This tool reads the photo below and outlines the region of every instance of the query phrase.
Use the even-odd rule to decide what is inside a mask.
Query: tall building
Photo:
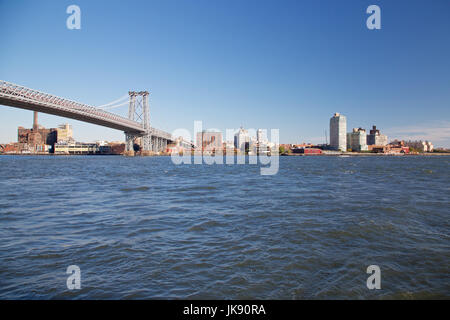
[[[264,143],[268,140],[267,139],[264,133],[265,133],[262,129],[258,129],[257,132],[257,143],[260,144]]]
[[[70,142],[74,141],[73,136],[73,130],[71,125],[67,124],[62,124],[64,125],[59,125],[57,129],[57,142]]]
[[[367,135],[367,145],[373,145],[384,146],[388,144],[388,140],[387,136],[380,133],[380,130],[377,129],[375,125],[374,125],[370,131],[370,133],[371,134]]]
[[[347,149],[351,149],[353,151],[368,151],[366,130],[361,128],[354,128],[353,131],[347,134]]]
[[[205,130],[201,132],[197,132],[197,147],[201,147],[202,150],[213,151],[215,151],[222,150],[223,146],[222,145],[222,133],[220,132],[215,132],[213,131],[209,132]]]
[[[336,112],[330,120],[330,147],[334,150],[346,151],[347,143],[347,132],[346,117]]]
[[[250,141],[250,137],[247,130],[246,130],[241,127],[234,137],[234,142],[235,148],[241,150],[245,150],[248,148]]]

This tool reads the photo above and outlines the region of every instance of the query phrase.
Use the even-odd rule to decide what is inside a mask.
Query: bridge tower
[[[142,91],[138,92],[134,91],[129,91],[130,102],[129,103],[129,111],[128,118],[134,121],[141,122],[144,129],[146,129],[147,133],[141,137],[141,154],[145,155],[146,154],[148,155],[152,150],[152,142],[150,128],[150,124],[149,103],[148,99],[149,93],[148,91]],[[132,134],[126,132],[126,153],[129,155],[134,155],[134,142],[139,136]]]

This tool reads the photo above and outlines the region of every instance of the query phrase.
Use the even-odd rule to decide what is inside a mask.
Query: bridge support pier
[[[160,152],[161,146],[161,138],[157,137],[156,140],[156,152]]]
[[[133,156],[135,155],[134,146],[134,141],[136,137],[136,136],[131,134],[125,133],[126,141],[125,149],[124,154],[126,156]]]
[[[153,154],[152,149],[152,138],[151,134],[147,134],[142,137],[141,154],[143,156],[149,156]]]
[[[142,146],[141,146],[143,151],[152,151],[151,139],[151,135],[149,134],[142,136]]]
[[[144,134],[135,134],[126,133],[126,149],[125,154],[130,156],[135,154],[133,146],[135,138],[140,138],[141,143],[140,147],[140,155],[144,156],[153,155],[157,153],[166,151],[168,139],[171,139],[170,135],[154,129],[150,127],[149,102],[148,100],[149,96],[149,92],[145,91],[136,92],[131,90],[129,93],[130,99],[128,119],[135,121],[142,121],[142,125],[145,132]]]

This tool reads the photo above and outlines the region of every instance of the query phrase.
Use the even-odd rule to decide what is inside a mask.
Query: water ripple
[[[168,157],[135,158],[111,157],[23,157],[3,156],[0,162],[0,299],[24,298],[37,299],[159,299],[163,298],[218,299],[332,299],[340,298],[395,299],[449,298],[450,224],[448,217],[450,182],[449,161],[444,157],[368,157],[348,158],[320,157],[280,157],[280,172],[274,176],[260,176],[258,166],[200,166],[196,165],[174,166]],[[366,267],[376,263],[382,270],[382,290],[375,292],[366,289]],[[77,292],[66,290],[67,267],[74,264],[82,269],[82,289]]]

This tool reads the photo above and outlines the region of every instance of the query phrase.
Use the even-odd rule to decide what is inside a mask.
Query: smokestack
[[[36,111],[34,111],[34,117],[33,126],[33,130],[36,131],[38,130],[38,112]]]

